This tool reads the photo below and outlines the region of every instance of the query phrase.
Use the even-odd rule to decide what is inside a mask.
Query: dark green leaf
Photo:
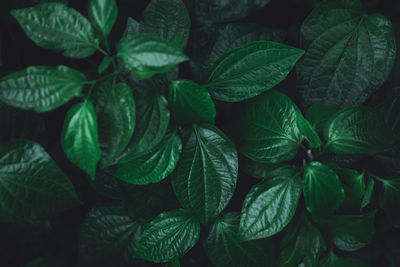
[[[299,130],[301,134],[307,141],[311,149],[319,148],[321,146],[322,142],[319,137],[317,132],[316,131],[311,125],[308,120],[304,118],[302,114],[299,112],[296,113],[296,123]]]
[[[299,145],[303,139],[297,126],[296,120],[298,109],[290,99],[283,94],[276,91],[271,91],[248,101],[244,102],[239,111],[237,122],[239,145],[239,150],[246,156],[255,161],[273,163],[278,163],[284,161],[290,160],[296,155]]]
[[[64,56],[74,58],[84,58],[93,54],[98,46],[98,41],[90,23],[86,18],[74,9],[66,6],[60,3],[44,3],[26,9],[12,10],[11,13],[21,26],[29,38],[38,46],[49,49],[62,52]]]
[[[209,88],[211,95],[215,98],[223,101],[234,102],[241,101],[256,96],[280,83],[288,74],[295,64],[301,57],[305,51],[282,44],[265,41],[259,41],[250,43],[225,53],[214,65],[207,83],[205,87]]]
[[[383,183],[382,192],[381,190],[380,206],[384,211],[389,221],[392,225],[396,227],[400,227],[400,214],[398,210],[400,203],[400,178],[394,177],[386,180],[380,179]]]
[[[190,27],[191,26],[189,14],[185,6],[181,0],[152,0],[143,12],[143,18],[140,27],[141,32],[155,35],[167,41],[171,41],[177,38],[181,38],[180,46],[183,50],[185,48],[189,37]]]
[[[96,170],[96,175],[94,180],[90,180],[90,183],[96,191],[106,197],[117,200],[121,200],[123,197],[122,191],[119,182],[118,178],[115,175],[116,170],[116,166],[112,166],[105,168]]]
[[[248,267],[269,266],[274,266],[274,248],[272,240],[266,239],[243,242],[239,241],[237,234],[239,226],[240,213],[232,212],[219,217],[212,226],[210,231],[204,244],[204,248],[207,255],[214,264],[218,267],[240,267],[244,266]]]
[[[170,71],[178,64],[184,61],[188,60],[188,58],[180,49],[157,37],[145,34],[128,34],[121,39],[117,45],[117,50],[118,52],[117,56],[123,68],[128,69],[133,78],[138,79],[148,78],[156,74]]]
[[[180,264],[179,258],[174,258],[174,259],[166,264],[165,267],[178,267],[182,266]]]
[[[364,180],[364,172],[359,173],[355,170],[344,168],[334,168],[335,173],[339,176],[341,182],[344,189],[344,200],[341,207],[343,209],[355,212],[360,211],[362,199],[365,193],[366,187]]]
[[[301,29],[302,48],[308,49],[302,61],[298,66],[298,75],[303,102],[307,105],[318,103],[337,108],[344,108],[361,104],[382,85],[390,73],[396,56],[396,45],[391,23],[385,16],[378,14],[367,15],[362,13],[362,7],[359,0],[326,0],[317,6],[304,22]]]
[[[143,155],[139,154],[131,158],[124,157],[118,164],[118,169],[116,175],[118,178],[126,182],[139,185],[151,183],[157,183],[168,176],[174,169],[179,159],[182,148],[182,142],[179,136],[174,132],[166,135],[162,141],[151,151]]]
[[[69,180],[62,172],[56,164],[40,145],[30,141],[12,141],[12,142],[0,144],[0,221],[14,221],[31,218],[43,217],[47,217],[57,212],[70,208],[79,203],[75,192],[73,186]]]
[[[344,258],[336,256],[334,252],[331,250],[327,255],[320,260],[318,265],[316,266],[323,267],[364,267],[369,266],[353,260],[352,259]]]
[[[322,133],[326,123],[327,123],[333,114],[335,114],[336,110],[332,108],[317,104],[313,104],[313,105],[309,107],[306,113],[306,118],[310,123],[315,130],[319,133]]]
[[[96,165],[100,158],[100,150],[98,138],[98,133],[96,117],[93,105],[89,100],[85,100],[84,102],[76,104],[72,106],[65,117],[61,143],[63,150],[71,162],[73,163],[83,170],[93,179],[95,178]]]
[[[283,165],[279,164],[265,163],[256,162],[247,158],[243,156],[239,156],[239,160],[240,170],[249,175],[255,178],[260,179],[264,179],[268,177],[269,177],[269,173],[275,169],[280,167]]]
[[[267,179],[252,187],[243,204],[240,219],[239,233],[239,238],[244,241],[263,238],[271,236],[279,232],[286,227],[293,217],[297,207],[301,192],[301,180],[297,169],[293,166],[284,166],[278,169],[275,169],[273,174]]]
[[[107,70],[110,65],[112,61],[112,58],[108,56],[105,56],[101,62],[98,68],[98,74],[102,74],[105,70]]]
[[[207,89],[189,80],[183,79],[172,81],[169,92],[168,100],[172,110],[174,118],[178,123],[183,124],[204,122],[213,123],[215,118],[216,112],[214,104]]]
[[[370,175],[368,175],[367,185],[365,191],[365,193],[362,199],[360,210],[360,211],[364,209],[364,208],[370,204],[374,192],[374,188],[375,184],[373,177],[372,179]]]
[[[89,15],[94,27],[102,33],[105,38],[110,32],[113,26],[116,21],[118,14],[118,8],[116,4],[115,0],[89,0]]]
[[[208,223],[217,216],[226,206],[234,194],[238,172],[238,163],[237,152],[234,144],[218,129],[211,125],[193,125],[184,146],[180,161],[172,175],[172,184],[176,195],[181,205],[190,211],[203,223]]]
[[[81,95],[81,91],[86,80],[85,76],[81,73],[66,66],[51,67],[41,66],[32,66],[25,69],[8,75],[0,79],[0,100],[9,105],[18,108],[32,110],[39,112],[45,112],[59,107],[73,98]]]
[[[326,123],[324,131],[324,136],[327,141],[326,147],[331,151],[338,154],[373,154],[383,150],[391,145],[394,140],[392,132],[376,112],[371,108],[363,106],[359,106],[346,109],[338,112],[332,116],[328,123]]]
[[[136,252],[135,257],[144,259],[155,262],[166,262],[170,261],[176,257],[181,257],[197,243],[200,233],[200,225],[189,213],[182,209],[162,213],[146,226]]]
[[[95,108],[96,116],[98,122],[99,140],[101,152],[101,165],[104,167],[114,163],[118,157],[128,144],[134,131],[136,116],[136,108],[131,89],[126,83],[119,83],[115,85],[110,80],[97,87],[91,97]]]
[[[140,30],[140,23],[133,19],[134,18],[128,17],[127,22],[127,23],[123,36],[125,36],[131,34],[138,34]]]
[[[79,248],[78,267],[97,266],[117,266],[115,267],[131,266],[133,260],[133,256],[135,252],[143,230],[140,225],[129,217],[121,206],[114,204],[109,204],[96,207],[91,210],[81,226],[78,249]]]
[[[343,203],[344,199],[344,189],[338,177],[333,170],[318,162],[311,162],[304,171],[303,184],[303,191],[307,209],[313,216],[313,218],[320,218],[329,215]]]
[[[271,0],[249,0],[245,1],[237,0],[213,0],[215,1],[208,0],[212,3],[209,13],[212,18],[215,22],[225,22],[235,20],[246,17],[249,14],[263,7],[268,4]]]

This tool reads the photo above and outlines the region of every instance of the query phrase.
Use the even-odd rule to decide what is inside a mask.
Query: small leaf
[[[167,262],[172,260],[177,257],[180,258],[197,243],[200,233],[200,225],[189,213],[182,209],[162,213],[146,226],[136,252],[135,257],[154,262]]]
[[[239,150],[247,157],[255,161],[270,163],[277,163],[290,160],[296,155],[299,145],[303,139],[297,126],[296,121],[298,109],[290,99],[283,94],[276,91],[271,91],[248,101],[244,102],[238,111],[237,127],[238,131],[237,135],[239,146]]]
[[[400,200],[400,178],[396,177],[391,178],[386,180],[380,179],[383,181],[383,185],[380,198],[380,206],[384,211],[390,223],[395,227],[400,227],[400,214],[398,211]]]
[[[133,263],[133,256],[135,252],[143,230],[141,225],[130,218],[125,212],[122,206],[112,204],[98,206],[90,210],[81,227],[79,237],[79,247],[78,267],[93,266],[114,266],[119,267],[128,266]]]
[[[316,131],[311,125],[308,120],[304,118],[302,114],[298,111],[296,114],[296,123],[298,128],[300,132],[304,137],[307,141],[311,149],[319,148],[321,146],[322,142],[319,137],[317,132]]]
[[[105,38],[110,32],[113,26],[116,21],[118,14],[118,8],[115,0],[89,0],[89,16],[92,22],[94,27],[102,33]]]
[[[355,170],[344,168],[334,168],[335,173],[339,176],[341,182],[344,189],[344,193],[345,197],[341,207],[341,209],[350,210],[356,212],[360,210],[361,204],[362,199],[365,193],[365,188],[366,188],[364,180],[364,172],[359,173]]]
[[[94,54],[99,42],[97,39],[90,23],[86,18],[74,9],[66,6],[60,3],[44,3],[28,8],[10,11],[11,15],[16,19],[30,39],[38,46],[49,49],[62,52],[64,56],[74,58],[84,58]]]
[[[253,187],[247,195],[243,204],[240,218],[239,237],[242,241],[254,240],[271,236],[279,232],[286,227],[293,217],[297,207],[301,192],[301,181],[296,167],[292,166],[285,166],[274,170],[274,174],[268,179],[266,179]]]
[[[145,34],[129,34],[122,38],[117,45],[117,49],[118,53],[117,56],[123,68],[129,70],[132,77],[136,79],[141,79],[148,78],[156,74],[170,71],[178,64],[184,61],[188,60],[188,58],[180,49],[157,37]]]
[[[73,163],[83,170],[93,179],[95,178],[96,165],[100,158],[100,150],[98,138],[96,115],[92,104],[88,99],[71,107],[66,116],[64,121],[64,125],[62,133],[62,138],[61,142],[63,150],[71,162]]]
[[[33,218],[45,218],[57,212],[70,208],[79,203],[73,186],[70,181],[62,172],[56,164],[40,145],[30,141],[15,140],[10,142],[0,144],[0,221],[6,221],[10,222]]]
[[[190,27],[191,26],[189,14],[184,4],[181,0],[151,0],[143,13],[143,17],[140,25],[141,32],[151,34],[157,36],[166,41],[171,41],[178,37],[182,40],[177,44],[183,49],[185,48],[189,37]]]
[[[168,100],[172,110],[174,118],[178,123],[183,124],[206,122],[213,124],[215,118],[216,112],[214,104],[206,88],[203,87],[189,80],[181,79],[172,82],[169,89],[169,93]]]
[[[204,248],[207,255],[215,266],[220,267],[228,266],[235,267],[240,267],[244,266],[248,267],[269,266],[274,266],[274,247],[271,239],[265,239],[246,242],[240,242],[237,235],[240,218],[239,213],[231,212],[219,217],[212,226],[207,238],[204,243]]]
[[[182,142],[178,135],[174,133],[167,134],[161,142],[151,151],[143,155],[138,155],[132,158],[123,158],[118,164],[118,169],[116,175],[120,179],[129,183],[140,185],[151,183],[157,183],[168,176],[174,169],[179,159],[182,148]]]
[[[244,100],[256,96],[265,91],[270,89],[282,81],[288,74],[295,64],[301,57],[305,51],[282,44],[265,41],[259,41],[250,43],[225,53],[214,65],[207,83],[205,87],[209,88],[211,95],[216,99],[229,102],[235,102]]]
[[[105,70],[107,70],[110,65],[112,61],[112,58],[108,56],[105,56],[101,62],[98,68],[98,74],[102,74]]]
[[[375,186],[374,178],[373,180],[369,174],[368,176],[367,185],[365,191],[365,193],[362,199],[360,210],[360,211],[364,209],[364,208],[370,204],[374,191],[374,184]]]
[[[98,123],[99,141],[101,152],[101,164],[103,168],[115,162],[117,157],[118,157],[128,144],[134,131],[136,118],[136,108],[131,89],[126,83],[119,83],[115,85],[109,80],[96,88],[91,96],[94,106]]]
[[[45,112],[57,108],[69,101],[73,98],[81,95],[83,85],[86,81],[85,77],[82,73],[65,66],[52,67],[40,66],[32,66],[25,69],[8,75],[0,79],[0,100],[9,105],[18,108],[37,111],[38,112]]]
[[[321,259],[320,260],[317,266],[322,267],[339,267],[337,266],[344,267],[366,267],[370,265],[363,264],[359,262],[355,261],[351,259],[339,257],[331,250],[326,256]]]
[[[194,124],[186,140],[180,160],[172,175],[171,181],[176,195],[181,205],[191,212],[203,223],[207,223],[216,217],[227,205],[234,194],[238,172],[238,163],[237,152],[234,144],[218,129],[211,125],[198,125]]]
[[[335,114],[336,110],[332,108],[317,104],[314,104],[308,108],[306,114],[306,119],[309,121],[312,126],[318,133],[322,133],[323,130],[328,120]]]
[[[329,215],[343,203],[344,199],[344,189],[338,177],[335,172],[326,166],[318,162],[311,162],[306,168],[304,172],[303,183],[303,191],[307,210],[312,214],[314,219],[317,219]]]

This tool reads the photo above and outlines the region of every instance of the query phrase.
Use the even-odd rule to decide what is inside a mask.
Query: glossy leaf
[[[361,104],[384,83],[391,71],[396,55],[396,47],[391,21],[381,14],[363,14],[360,0],[325,0],[316,7],[303,23],[301,30],[302,48],[308,49],[297,70],[303,102],[306,106],[316,103],[338,108],[344,108]]]
[[[123,68],[129,70],[132,77],[138,79],[148,78],[156,74],[170,71],[178,64],[184,61],[188,60],[187,56],[178,48],[159,38],[148,34],[128,34],[121,39],[117,45],[117,50],[118,52],[117,56]]]
[[[100,150],[98,138],[98,133],[96,117],[93,105],[88,99],[71,107],[66,116],[64,121],[64,125],[62,133],[62,138],[61,142],[63,150],[71,162],[73,163],[83,170],[93,179],[95,178],[96,165],[100,158]]]
[[[350,210],[354,212],[359,211],[361,207],[361,202],[363,197],[365,193],[366,187],[364,180],[364,172],[360,173],[355,170],[344,168],[334,168],[335,173],[339,176],[341,182],[344,189],[344,193],[345,197],[343,202],[341,208],[349,211]]]
[[[319,261],[318,266],[323,267],[335,267],[339,266],[342,267],[366,267],[370,265],[363,264],[352,259],[339,257],[331,250],[328,254]]]
[[[259,41],[250,43],[225,53],[214,65],[207,83],[204,86],[208,88],[212,96],[219,100],[231,102],[241,101],[256,96],[280,83],[288,74],[295,64],[301,57],[305,51],[282,44],[265,41]]]
[[[286,227],[293,217],[297,207],[301,192],[301,181],[297,169],[293,166],[284,166],[274,171],[274,175],[254,186],[252,188],[245,198],[240,216],[239,237],[242,241],[254,240],[271,236],[279,232]]]
[[[183,79],[172,81],[169,91],[168,101],[171,106],[174,118],[178,123],[183,124],[206,122],[213,124],[216,114],[216,112],[214,104],[207,89],[189,80]]]
[[[251,160],[246,157],[242,156],[239,156],[239,159],[240,171],[242,171],[248,175],[258,179],[265,179],[269,177],[269,173],[275,169],[276,169],[282,166],[281,164],[263,163],[258,162]]]
[[[238,172],[238,160],[235,146],[220,130],[213,126],[204,124],[205,125],[193,125],[184,145],[180,160],[175,170],[172,175],[171,181],[176,195],[182,206],[194,214],[202,223],[208,223],[217,216],[226,207],[233,195],[235,190]]]
[[[89,213],[83,222],[80,231],[78,249],[79,247],[78,267],[91,266],[112,266],[121,267],[131,265],[133,261],[133,256],[135,252],[143,231],[142,227],[139,223],[135,222],[129,217],[121,206],[114,204],[108,204],[95,207]]]
[[[89,15],[94,27],[101,32],[106,37],[110,33],[113,26],[116,21],[118,14],[118,8],[115,0],[89,0]]]
[[[32,66],[25,69],[8,75],[0,79],[0,100],[8,105],[18,108],[37,111],[38,112],[45,112],[59,107],[75,97],[80,96],[83,86],[86,81],[85,77],[82,73],[65,66],[52,67],[40,66]]]
[[[55,3],[45,3],[37,5],[33,7],[11,11],[11,15],[16,19],[27,35],[37,46],[62,52],[64,56],[74,58],[84,58],[94,54],[99,42],[97,39],[90,23],[86,18],[74,9],[68,7],[63,4],[54,2]]]
[[[255,161],[271,163],[277,163],[290,160],[296,155],[299,145],[303,139],[297,126],[296,122],[298,109],[290,99],[283,94],[276,91],[271,91],[243,103],[238,112],[237,126],[238,132],[237,134],[238,138],[239,150],[247,157]]]
[[[322,133],[326,123],[328,122],[331,116],[335,114],[336,110],[332,108],[325,106],[317,104],[314,104],[308,108],[306,114],[306,119],[309,121],[312,126],[318,133]]]
[[[109,80],[95,89],[91,97],[95,110],[98,123],[99,141],[101,152],[101,165],[104,167],[110,165],[118,157],[128,144],[134,131],[136,118],[136,108],[131,89],[126,83],[119,83],[115,85]]]
[[[380,206],[384,211],[389,221],[392,225],[396,227],[400,227],[400,215],[398,211],[400,200],[400,178],[394,177],[385,180],[381,179],[383,183],[380,200]]]
[[[143,17],[140,25],[141,32],[156,35],[164,40],[171,41],[177,38],[181,38],[180,46],[183,50],[185,48],[189,37],[190,27],[191,26],[189,14],[185,6],[181,0],[151,0],[143,13]]]
[[[262,266],[274,266],[274,248],[272,240],[268,239],[257,240],[246,242],[240,242],[237,235],[240,218],[240,213],[232,212],[219,217],[212,226],[207,238],[204,243],[204,248],[207,255],[216,267],[228,266],[237,267],[247,266],[251,267]]]
[[[325,126],[324,132],[324,136],[327,141],[326,147],[331,151],[338,154],[373,154],[383,150],[391,145],[394,140],[392,132],[381,118],[373,109],[363,106],[349,108],[341,111],[334,114]]]
[[[108,56],[105,56],[101,62],[98,68],[98,74],[101,74],[108,69],[108,68],[112,62],[112,58]]]
[[[176,257],[181,257],[197,243],[200,233],[200,225],[189,213],[182,209],[162,213],[146,226],[136,252],[135,257],[144,259],[155,262],[166,262],[170,261]]]
[[[317,132],[316,131],[311,125],[308,120],[304,118],[302,114],[298,111],[296,114],[296,123],[299,130],[301,134],[307,141],[309,145],[309,147],[313,149],[318,148],[321,146],[322,142],[319,137]]]
[[[370,204],[374,191],[375,185],[374,178],[373,180],[369,174],[368,176],[367,183],[364,196],[363,196],[361,204],[360,211],[364,209],[364,208]]]
[[[167,177],[174,169],[179,159],[182,148],[182,142],[178,135],[174,132],[173,132],[166,135],[162,141],[151,151],[143,155],[138,155],[132,158],[123,158],[118,164],[118,169],[116,176],[120,179],[126,182],[139,185],[151,183],[156,183]]]
[[[32,218],[44,218],[66,209],[70,208],[79,203],[72,184],[52,159],[39,144],[29,141],[18,140],[0,144],[0,221],[17,221]]]
[[[307,209],[313,216],[314,220],[329,215],[343,203],[344,199],[344,189],[336,173],[328,167],[318,162],[311,162],[306,168],[304,172],[303,183],[303,189],[304,197]]]

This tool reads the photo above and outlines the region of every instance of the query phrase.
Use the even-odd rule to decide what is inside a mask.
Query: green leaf
[[[374,223],[376,211],[374,211],[369,213],[360,215],[347,215],[333,216],[330,220],[330,226],[333,236],[333,241],[336,246],[340,249],[346,251],[354,251],[362,248],[371,243],[374,237],[375,232]]]
[[[246,266],[250,267],[263,266],[273,266],[274,260],[274,247],[271,239],[265,239],[246,242],[240,242],[237,235],[238,229],[239,228],[240,214],[236,212],[231,212],[219,217],[214,223],[204,243],[204,248],[207,255],[214,265],[218,267],[230,266],[235,267],[239,267]]]
[[[346,109],[338,112],[332,116],[328,123],[326,123],[324,131],[324,136],[327,141],[326,147],[331,151],[338,154],[373,154],[383,150],[391,145],[394,140],[392,132],[378,114],[371,108],[364,106],[359,106]]]
[[[240,223],[238,235],[241,240],[245,241],[263,238],[271,236],[279,232],[286,227],[293,217],[297,207],[301,192],[301,182],[298,171],[295,166],[284,166],[278,169],[275,169],[273,175],[252,187],[245,199],[242,208],[240,219]]]
[[[157,37],[145,34],[128,34],[121,39],[117,45],[117,49],[118,53],[117,56],[123,68],[128,69],[133,78],[138,79],[148,78],[156,74],[170,71],[178,64],[184,61],[188,60],[188,58],[180,49]]]
[[[216,112],[214,104],[207,89],[189,80],[183,79],[172,81],[169,91],[168,101],[171,106],[174,118],[178,123],[183,124],[196,123],[203,122],[214,123]]]
[[[315,130],[319,133],[322,133],[326,123],[328,122],[332,115],[334,115],[336,111],[335,109],[325,106],[317,104],[312,104],[307,110],[306,114],[306,118],[310,123]]]
[[[95,266],[113,266],[120,267],[132,265],[133,257],[140,239],[143,230],[141,225],[130,218],[121,206],[114,204],[103,204],[90,210],[81,227],[79,237],[79,247],[78,267]]]
[[[140,32],[145,33],[152,34],[159,37],[164,40],[171,41],[177,38],[181,38],[180,46],[183,50],[185,48],[189,37],[190,27],[191,26],[189,14],[185,6],[181,0],[152,0],[143,12],[143,17],[140,26]]]
[[[295,64],[301,57],[305,51],[282,44],[265,41],[256,41],[230,51],[221,56],[213,67],[207,83],[205,87],[209,88],[211,95],[216,99],[229,102],[235,102],[244,100],[256,96],[265,91],[270,89],[283,81]]]
[[[176,257],[181,257],[197,243],[200,233],[200,225],[189,213],[182,209],[162,213],[146,226],[136,252],[135,257],[145,259],[154,262],[166,262],[170,261]]]
[[[281,164],[263,163],[258,162],[251,160],[246,157],[242,156],[239,156],[239,159],[240,171],[242,171],[248,175],[258,179],[265,179],[270,176],[269,175],[270,172],[282,166]]]
[[[98,67],[98,74],[102,74],[105,70],[107,70],[110,65],[112,61],[112,58],[108,56],[105,56]]]
[[[370,265],[363,264],[359,262],[355,261],[351,259],[339,257],[331,250],[327,255],[320,260],[317,266],[322,267],[336,267],[340,266],[341,267],[365,267]]]
[[[304,118],[301,112],[297,112],[296,115],[296,123],[299,130],[301,134],[307,141],[311,149],[319,148],[321,146],[322,142],[319,137],[317,132],[316,131],[311,125],[308,120]]]
[[[169,175],[174,169],[179,159],[182,148],[182,142],[178,135],[174,132],[166,135],[162,141],[151,151],[143,155],[137,155],[132,158],[123,158],[118,164],[118,169],[116,175],[118,178],[126,182],[139,185],[151,183],[158,183]]]
[[[105,38],[110,32],[112,28],[115,23],[118,16],[118,8],[115,0],[89,0],[89,16],[92,22],[94,27],[102,33]]]
[[[172,175],[171,181],[176,195],[182,206],[194,214],[202,223],[207,223],[216,217],[227,205],[234,194],[238,172],[238,163],[237,152],[234,144],[218,129],[211,125],[198,125],[194,124],[186,140],[180,160],[175,170]]]
[[[339,177],[343,187],[344,191],[344,200],[341,206],[341,210],[356,212],[360,210],[361,206],[362,199],[365,193],[366,187],[364,180],[364,172],[360,173],[356,170],[344,168],[332,168]]]
[[[290,160],[296,155],[299,145],[303,139],[297,126],[296,121],[298,109],[290,99],[283,94],[276,91],[270,91],[266,93],[243,103],[238,110],[237,126],[238,132],[237,136],[240,151],[247,157],[255,161],[271,163],[277,163]]]
[[[180,264],[179,258],[174,258],[174,259],[166,264],[165,267],[178,267],[182,266]]]
[[[115,175],[116,170],[116,166],[112,166],[105,168],[96,170],[96,175],[94,180],[89,180],[90,183],[93,188],[100,194],[108,198],[113,199],[120,201],[122,198],[122,190],[118,179]]]
[[[56,164],[40,145],[30,141],[15,140],[7,143],[0,143],[0,221],[15,221],[32,218],[45,218],[58,212],[72,207],[79,203],[73,185]]]
[[[99,41],[96,37],[90,22],[82,15],[74,9],[66,6],[60,3],[44,3],[28,8],[10,11],[11,15],[16,19],[27,35],[35,44],[41,47],[62,52],[64,56],[74,58],[84,58],[93,54],[98,46]]]
[[[311,162],[306,168],[304,172],[303,183],[303,191],[307,210],[312,214],[314,219],[317,219],[329,215],[343,203],[344,199],[344,189],[336,173],[328,167],[318,162]]]
[[[308,49],[302,61],[298,66],[297,70],[303,103],[307,106],[316,103],[336,108],[344,108],[361,104],[384,83],[391,71],[396,55],[396,47],[391,21],[381,14],[362,14],[362,6],[359,0],[327,0],[320,3],[305,20],[301,28],[302,48]]]
[[[57,108],[69,101],[73,98],[81,95],[81,92],[86,79],[82,73],[65,66],[50,67],[44,66],[32,66],[25,69],[8,75],[0,79],[0,100],[8,105],[18,108],[32,110],[39,112],[45,112]]]
[[[140,33],[140,23],[133,19],[134,18],[128,17],[127,22],[127,24],[124,32],[123,35],[124,36],[131,34],[136,34]]]
[[[98,138],[98,133],[96,117],[93,105],[89,100],[84,100],[86,101],[76,104],[71,107],[66,116],[64,122],[64,126],[62,132],[62,138],[61,142],[63,150],[71,162],[83,170],[93,179],[95,178],[96,165],[100,158],[100,150]]]
[[[131,89],[126,83],[119,83],[115,85],[109,80],[96,88],[91,96],[94,106],[98,123],[99,141],[101,152],[101,164],[103,167],[108,166],[113,163],[129,143],[135,128],[136,112],[136,108]]]
[[[231,21],[246,17],[249,14],[263,7],[268,4],[271,0],[250,0],[246,1],[234,0],[212,0],[214,1],[209,0],[212,4],[210,9],[209,14],[214,21],[219,23],[224,22]]]
[[[360,210],[360,211],[364,209],[364,208],[370,204],[374,192],[374,188],[375,184],[373,177],[372,179],[370,175],[368,175],[367,184],[365,191],[365,193],[362,199]]]
[[[400,227],[400,212],[399,214],[398,209],[400,202],[400,178],[396,177],[391,178],[386,180],[380,179],[383,183],[380,199],[380,206],[384,211],[390,223],[395,227]]]

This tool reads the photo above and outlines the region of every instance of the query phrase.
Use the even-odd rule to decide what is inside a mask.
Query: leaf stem
[[[96,49],[100,52],[106,56],[109,56],[109,54],[104,50],[98,46],[96,46]]]
[[[118,74],[118,69],[115,62],[114,58],[115,57],[110,55],[112,55],[111,50],[109,45],[108,40],[106,36],[102,36],[104,37],[104,42],[108,55],[111,59],[111,62],[113,66],[114,70],[114,72],[117,72]]]
[[[103,80],[117,75],[119,73],[115,72],[113,72],[109,74],[101,77],[95,80],[89,82],[90,84],[94,84],[98,83],[98,82]]]

